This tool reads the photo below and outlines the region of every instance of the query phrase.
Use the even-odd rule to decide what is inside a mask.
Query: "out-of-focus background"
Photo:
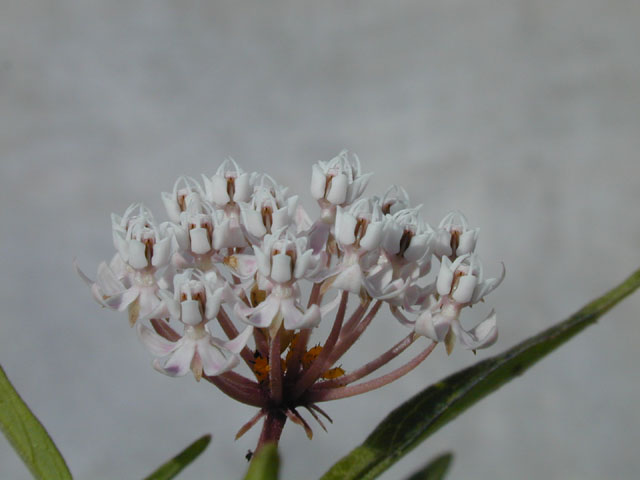
[[[257,429],[234,443],[233,434],[254,412],[190,378],[170,379],[153,371],[150,358],[123,316],[99,308],[71,267],[74,256],[89,274],[113,253],[109,214],[142,200],[164,221],[159,192],[170,190],[178,174],[213,174],[221,160],[231,155],[247,170],[266,171],[301,195],[313,212],[307,193],[311,164],[347,148],[359,154],[365,170],[376,172],[367,192],[382,192],[391,182],[405,186],[433,225],[450,209],[459,208],[482,230],[478,249],[488,272],[498,274],[502,260],[508,271],[504,284],[486,300],[499,314],[500,341],[490,350],[474,355],[459,348],[449,357],[439,348],[423,366],[395,384],[370,395],[324,405],[335,421],[326,435],[320,428],[311,442],[298,427],[286,427],[281,447],[284,458],[283,479],[313,479],[360,441],[391,408],[440,377],[503,349],[563,318],[640,266],[640,3],[632,0],[485,0],[312,2],[3,0],[0,17],[0,364],[57,442],[77,479],[140,478],[203,433],[213,432],[212,446],[180,478],[239,479],[247,465],[243,456],[257,441]],[[495,479],[532,478],[569,479],[634,478],[640,468],[640,385],[637,379],[640,298],[636,295],[565,347],[437,433],[382,478],[402,478],[442,450],[451,449],[457,454],[451,478]],[[386,313],[360,346],[362,358],[371,357],[404,333]],[[0,478],[26,479],[29,475],[6,441],[0,438]],[[481,319],[483,310],[466,318],[471,323]]]

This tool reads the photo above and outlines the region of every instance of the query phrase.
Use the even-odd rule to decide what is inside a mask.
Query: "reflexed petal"
[[[282,300],[281,305],[281,310],[284,321],[284,327],[289,330],[302,329],[311,328],[317,326],[321,318],[320,308],[316,305],[311,305],[303,315],[293,298],[290,299]]]
[[[346,290],[355,294],[359,294],[363,285],[363,275],[359,264],[354,264],[345,269],[337,275],[333,282],[333,287],[339,289]]]
[[[140,340],[144,345],[154,356],[163,357],[169,354],[178,346],[178,342],[171,342],[157,334],[147,327],[138,323],[137,332]]]
[[[139,293],[139,306],[140,310],[139,314],[144,317],[151,313],[152,311],[156,310],[161,300],[157,297],[156,292],[157,288],[154,286],[152,287],[138,287]]]
[[[140,292],[137,287],[133,287],[129,289],[114,295],[108,297],[103,299],[103,303],[110,308],[118,310],[123,311],[132,303],[138,298]]]
[[[247,322],[257,327],[264,328],[270,326],[280,309],[280,300],[274,295],[269,295],[266,299],[255,308],[252,313]]]
[[[248,326],[240,333],[233,339],[223,343],[222,346],[231,352],[235,354],[239,354],[246,345],[249,339],[253,333],[254,327],[252,326]]]
[[[195,353],[196,343],[191,340],[184,339],[181,339],[171,355],[162,365],[159,360],[154,361],[153,365],[155,369],[169,376],[183,376],[188,373]]]
[[[504,263],[502,263],[502,271],[500,277],[496,278],[489,279],[484,281],[477,287],[471,300],[471,303],[475,303],[479,301],[500,285],[504,278],[506,273]]]
[[[112,269],[104,262],[103,262],[98,266],[96,282],[105,295],[111,295],[120,292],[125,289],[124,285],[122,283],[116,276]]]
[[[427,310],[418,316],[415,323],[415,332],[419,335],[425,336],[435,341],[440,342],[444,341],[451,326],[452,319],[446,317],[439,312],[434,315],[431,310]]]
[[[460,340],[460,343],[466,348],[472,350],[486,348],[494,344],[498,337],[498,333],[496,321],[496,313],[492,310],[487,318],[470,331],[464,331],[458,322],[454,322],[452,326],[457,335]]]
[[[207,375],[215,376],[228,370],[235,364],[237,364],[237,358],[232,356],[228,359],[223,355],[219,348],[211,344],[209,337],[205,337],[197,341],[197,350],[201,360],[204,373]]]

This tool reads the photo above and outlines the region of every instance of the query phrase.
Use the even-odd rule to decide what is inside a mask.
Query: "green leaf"
[[[257,454],[255,454],[249,466],[249,468],[244,480],[277,480],[279,468],[279,459],[277,450],[277,446],[274,442],[261,447]]]
[[[433,433],[474,404],[523,372],[535,363],[591,324],[595,323],[597,319],[640,286],[640,269],[622,283],[601,297],[593,301],[564,321],[521,343],[501,354],[485,360],[456,373],[422,391],[391,412],[365,440],[362,444],[340,460],[320,480],[373,479]]]
[[[453,454],[449,452],[440,455],[434,459],[424,467],[412,475],[406,480],[440,480],[444,479],[447,472],[453,459]]]
[[[178,454],[167,462],[162,465],[150,475],[144,479],[147,480],[168,480],[173,478],[178,475],[181,471],[198,457],[207,447],[211,440],[211,435],[207,434],[199,438]]]
[[[57,480],[72,479],[71,473],[59,451],[43,426],[29,409],[10,382],[0,365],[0,428],[32,474],[36,479]]]

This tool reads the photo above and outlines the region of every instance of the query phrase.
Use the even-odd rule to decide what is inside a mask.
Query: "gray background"
[[[498,310],[501,339],[489,352],[470,353],[458,348],[449,358],[439,348],[425,364],[399,382],[376,393],[325,405],[336,423],[309,442],[299,428],[286,428],[282,444],[284,480],[314,478],[357,443],[392,407],[438,378],[499,351],[559,320],[622,279],[640,264],[639,180],[640,174],[640,3],[632,0],[480,0],[329,2],[95,1],[1,0],[0,17],[0,363],[58,443],[78,479],[139,478],[201,434],[213,432],[213,445],[181,478],[239,479],[245,467],[244,453],[256,443],[257,429],[235,443],[232,435],[253,412],[190,378],[170,379],[152,371],[149,357],[122,316],[100,309],[71,269],[74,256],[91,276],[99,262],[112,256],[109,213],[123,211],[132,201],[144,201],[164,220],[159,192],[169,190],[178,174],[210,174],[230,154],[247,170],[265,170],[307,199],[310,164],[348,148],[359,154],[367,171],[377,172],[367,192],[382,192],[390,182],[404,185],[432,224],[451,208],[461,208],[482,231],[478,249],[489,273],[498,273],[500,260],[507,264],[507,280],[486,302]],[[439,432],[386,474],[385,479],[401,478],[442,450],[453,449],[457,455],[451,478],[499,479],[530,478],[571,479],[635,478],[640,467],[640,389],[637,374],[640,296],[636,295],[574,341]],[[403,333],[385,312],[357,353],[363,361]],[[28,478],[28,474],[5,440],[0,438],[0,478]],[[466,320],[480,320],[484,306]]]

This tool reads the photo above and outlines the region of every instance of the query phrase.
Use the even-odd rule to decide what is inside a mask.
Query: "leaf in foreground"
[[[366,439],[363,444],[338,461],[320,480],[373,479],[433,433],[474,404],[523,372],[535,363],[591,324],[595,323],[597,319],[640,286],[640,269],[622,283],[601,297],[588,304],[566,320],[519,344],[503,353],[466,368],[425,389],[391,412]]]
[[[201,437],[195,441],[177,455],[161,466],[149,476],[144,479],[147,480],[168,480],[173,478],[177,475],[187,466],[197,458],[207,447],[211,440],[211,435],[208,434]]]
[[[274,442],[269,444],[265,444],[254,456],[249,466],[249,468],[244,480],[277,480],[279,468],[279,459],[277,450],[277,446]]]
[[[411,475],[407,480],[441,480],[445,478],[446,473],[447,473],[453,458],[453,454],[449,452],[439,455],[423,468]]]
[[[63,480],[72,479],[71,473],[59,451],[43,426],[33,414],[13,387],[0,365],[0,428],[29,470],[36,479],[57,480]]]

